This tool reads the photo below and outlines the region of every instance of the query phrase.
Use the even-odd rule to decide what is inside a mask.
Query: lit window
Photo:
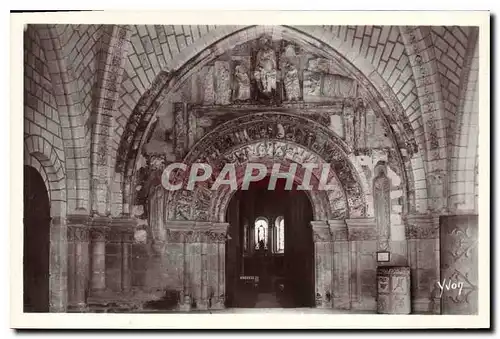
[[[281,215],[276,219],[275,223],[276,237],[275,236],[276,242],[276,253],[284,253],[284,248],[285,244],[284,237],[284,219]]]
[[[265,217],[260,217],[256,219],[255,224],[255,249],[258,250],[263,249],[267,249],[268,237],[268,221]]]

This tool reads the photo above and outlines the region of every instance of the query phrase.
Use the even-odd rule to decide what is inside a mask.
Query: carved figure
[[[318,96],[322,93],[320,93],[321,81],[320,74],[315,72],[305,71],[304,74],[304,82],[303,86],[304,96]]]
[[[234,75],[236,88],[234,100],[243,101],[250,99],[250,82],[248,74],[248,69],[244,64],[240,64],[235,67],[235,71]]]
[[[257,83],[257,87],[260,93],[266,95],[264,96],[270,97],[276,90],[277,71],[276,70],[277,65],[275,51],[272,49],[270,41],[268,37],[262,37],[260,41],[261,47],[257,54],[256,61],[256,66],[254,74],[255,79]]]
[[[283,80],[285,89],[286,99],[290,101],[295,101],[299,100],[300,96],[300,87],[297,68],[290,62],[285,62],[283,67],[284,71],[284,76]]]

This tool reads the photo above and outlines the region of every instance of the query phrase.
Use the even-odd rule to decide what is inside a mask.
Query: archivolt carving
[[[201,139],[187,155],[184,162],[188,165],[197,162],[209,163],[215,171],[214,176],[227,163],[243,164],[250,161],[257,161],[267,165],[277,162],[285,164],[296,163],[330,163],[335,174],[334,180],[341,189],[343,194],[329,192],[330,196],[324,191],[310,193],[310,197],[313,202],[323,200],[316,209],[317,214],[326,215],[322,210],[328,206],[327,210],[346,210],[339,217],[363,217],[365,212],[365,202],[364,191],[353,164],[346,155],[352,153],[350,147],[330,130],[306,118],[284,113],[257,113],[238,118],[221,125]],[[224,210],[213,206],[225,206],[226,200],[231,196],[226,194],[222,188],[220,192],[207,191],[204,187],[191,191],[182,191],[171,192],[167,201],[169,219],[186,220],[221,220]],[[347,203],[341,203],[344,193],[347,200]],[[239,179],[243,177],[240,172]]]

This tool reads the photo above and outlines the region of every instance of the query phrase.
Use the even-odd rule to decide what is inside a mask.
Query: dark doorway
[[[41,176],[35,168],[28,166],[24,166],[24,236],[23,259],[23,290],[24,312],[49,312],[49,264],[50,242],[50,202],[47,190]]]
[[[309,199],[304,191],[284,189],[285,180],[278,180],[275,190],[268,190],[269,177],[251,185],[249,190],[237,191],[233,197],[228,208],[227,219],[230,225],[228,231],[229,237],[226,250],[226,285],[227,307],[271,308],[276,307],[285,308],[314,307],[314,245],[310,222],[313,217],[312,208]]]

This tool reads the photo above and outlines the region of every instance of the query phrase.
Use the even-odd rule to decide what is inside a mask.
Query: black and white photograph
[[[121,327],[113,322],[125,318],[123,328],[141,327],[150,318],[150,328],[180,327],[173,319],[182,315],[182,328],[226,326],[211,319],[229,315],[255,328],[307,328],[307,324],[290,320],[301,315],[310,319],[346,319],[344,324],[323,322],[322,326],[364,328],[368,323],[357,324],[348,317],[359,315],[380,329],[402,326],[459,327],[488,327],[490,319],[489,213],[489,12],[465,12],[458,16],[423,15],[407,13],[408,21],[398,20],[398,12],[371,14],[361,26],[362,13],[342,17],[285,12],[273,25],[272,15],[222,15],[219,25],[215,14],[198,16],[154,15],[110,16],[118,20],[101,21],[106,10],[98,15],[59,12],[51,16],[11,14],[13,60],[19,67],[16,80],[18,133],[12,132],[12,159],[20,164],[12,200],[19,218],[11,220],[11,310],[13,327]],[[266,316],[269,324],[242,320],[249,315]],[[80,318],[64,318],[76,313]]]

